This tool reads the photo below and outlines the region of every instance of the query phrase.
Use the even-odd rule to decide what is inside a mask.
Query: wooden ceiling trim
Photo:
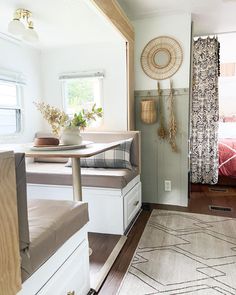
[[[91,2],[97,6],[99,10],[101,10],[118,30],[123,35],[125,39],[130,42],[134,42],[134,35],[135,37],[134,29],[132,25],[120,6],[117,2],[116,0],[91,0]]]

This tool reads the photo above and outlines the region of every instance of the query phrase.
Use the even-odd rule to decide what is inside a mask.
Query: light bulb
[[[23,35],[25,31],[25,27],[23,23],[19,20],[18,19],[14,19],[9,23],[8,27],[8,31],[12,34],[16,35],[20,36],[18,35]]]
[[[30,28],[26,29],[23,35],[23,38],[25,41],[33,43],[38,41],[39,37],[38,39],[38,35],[34,29],[29,27]]]

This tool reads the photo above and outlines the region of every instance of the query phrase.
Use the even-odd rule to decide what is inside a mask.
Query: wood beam
[[[91,0],[92,3],[103,13],[118,30],[123,36],[127,41],[134,41],[134,36],[135,36],[133,27],[130,22],[128,18],[116,0]]]

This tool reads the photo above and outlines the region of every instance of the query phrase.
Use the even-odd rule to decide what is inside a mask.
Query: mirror
[[[158,50],[156,54],[154,56],[154,62],[158,68],[165,68],[170,63],[171,57],[169,51],[164,49],[159,49],[161,50]]]

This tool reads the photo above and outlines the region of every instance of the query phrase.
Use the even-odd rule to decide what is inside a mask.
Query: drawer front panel
[[[89,281],[89,265],[88,248],[88,244],[87,240],[80,245],[70,257],[61,267],[50,279],[44,287],[36,295],[47,295],[51,294],[64,295],[86,295],[90,288]]]
[[[124,223],[125,229],[126,229],[139,210],[141,207],[141,182],[139,182],[139,183],[135,185],[133,189],[129,192],[127,194],[124,198]]]

